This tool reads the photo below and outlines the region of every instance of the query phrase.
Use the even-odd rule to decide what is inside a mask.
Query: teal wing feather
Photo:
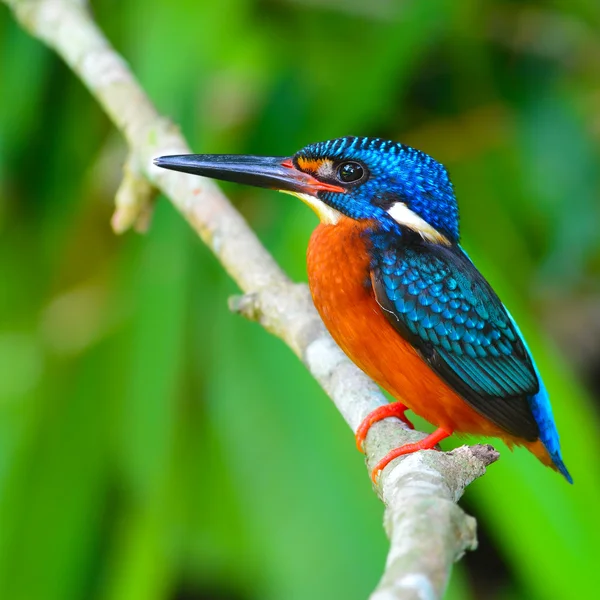
[[[374,292],[389,321],[420,353],[436,373],[480,413],[513,435],[529,440],[538,439],[539,430],[528,399],[539,391],[539,382],[528,351],[500,299],[458,246],[449,247],[422,243],[373,250],[372,279]]]

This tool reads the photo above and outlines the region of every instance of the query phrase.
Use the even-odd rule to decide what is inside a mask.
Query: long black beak
[[[345,192],[344,188],[323,182],[310,175],[296,168],[290,158],[280,157],[268,157],[244,155],[210,155],[192,154],[186,155],[163,156],[154,160],[154,164],[163,168],[228,181],[260,187],[285,191],[315,195],[320,191],[326,191]]]

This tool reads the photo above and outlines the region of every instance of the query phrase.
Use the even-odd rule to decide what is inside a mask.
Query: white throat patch
[[[283,192],[297,197],[310,207],[317,215],[322,223],[334,225],[338,223],[342,215],[343,214],[331,207],[317,198],[308,194],[293,192],[289,192],[285,190],[280,190]]]
[[[450,242],[446,237],[411,210],[403,202],[397,202],[390,207],[387,212],[398,224],[405,226],[420,234],[423,239],[432,242],[449,246]]]

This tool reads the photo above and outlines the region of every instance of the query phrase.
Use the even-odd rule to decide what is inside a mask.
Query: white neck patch
[[[403,202],[397,202],[390,207],[387,212],[398,224],[405,226],[420,234],[423,239],[432,242],[449,246],[450,242],[446,237],[411,210]]]
[[[322,223],[333,225],[337,224],[342,216],[342,213],[331,207],[317,198],[308,194],[293,192],[289,192],[285,190],[280,190],[284,193],[287,193],[297,197],[310,207],[317,215]]]

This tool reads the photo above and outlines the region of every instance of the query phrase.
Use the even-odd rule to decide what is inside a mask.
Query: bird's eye
[[[349,183],[356,182],[363,178],[364,174],[364,168],[359,163],[351,161],[342,163],[338,168],[337,173],[337,178],[341,181],[345,183]]]

